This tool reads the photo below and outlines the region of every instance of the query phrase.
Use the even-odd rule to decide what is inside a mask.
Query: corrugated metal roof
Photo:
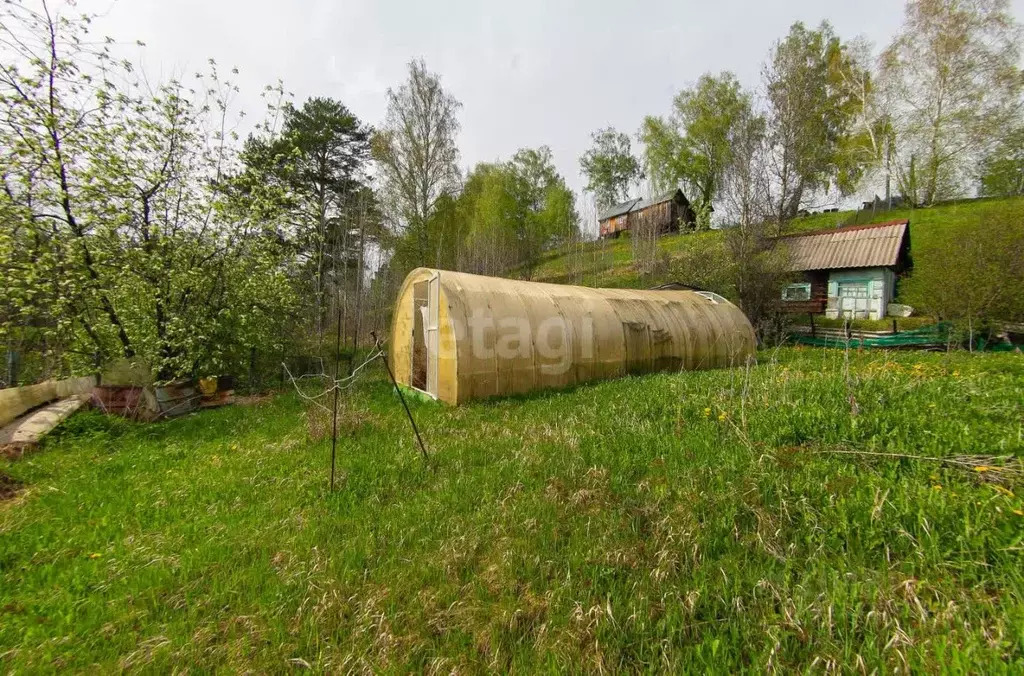
[[[907,220],[864,226],[853,226],[818,232],[788,236],[781,238],[790,249],[791,271],[798,271],[874,267],[895,267],[898,263],[901,250],[908,226]]]
[[[680,193],[680,189],[676,188],[664,194],[650,198],[646,200],[642,200],[636,207],[636,209],[643,209],[672,200],[679,191]]]
[[[598,215],[598,220],[601,221],[634,211],[638,211],[673,199],[673,198],[680,189],[676,188],[664,194],[647,199],[635,198],[622,203],[611,206]]]
[[[634,198],[612,206],[599,213],[598,220],[601,221],[628,213],[633,210],[636,205],[642,201],[640,198]]]

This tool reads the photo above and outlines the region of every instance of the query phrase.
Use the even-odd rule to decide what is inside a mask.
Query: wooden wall
[[[785,312],[795,314],[823,314],[826,309],[828,294],[828,281],[829,275],[828,271],[812,271],[803,273],[803,281],[808,281],[811,285],[810,299],[806,301],[784,301],[782,305]]]

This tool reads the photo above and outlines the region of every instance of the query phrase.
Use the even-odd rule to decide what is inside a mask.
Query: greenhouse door
[[[438,390],[438,370],[437,366],[439,342],[439,276],[435,273],[429,280],[415,283],[413,294],[413,327],[411,363],[411,386],[436,397]]]
[[[427,366],[427,392],[436,398],[438,394],[438,363],[439,341],[439,274],[435,272],[428,282],[428,299],[426,333],[426,339],[428,359]]]

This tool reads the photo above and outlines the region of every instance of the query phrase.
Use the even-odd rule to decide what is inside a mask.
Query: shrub
[[[696,236],[692,245],[672,260],[672,278],[721,294],[737,303],[753,324],[760,340],[770,342],[781,334],[783,323],[780,311],[781,288],[791,276],[787,269],[787,251],[781,247],[758,226],[730,228],[723,236]]]

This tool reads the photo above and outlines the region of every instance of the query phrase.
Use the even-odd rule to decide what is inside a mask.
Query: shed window
[[[811,284],[808,282],[790,284],[783,289],[782,299],[786,301],[806,301],[811,299]]]
[[[868,298],[868,286],[867,282],[841,282],[839,285],[839,294],[840,298],[864,299]]]

